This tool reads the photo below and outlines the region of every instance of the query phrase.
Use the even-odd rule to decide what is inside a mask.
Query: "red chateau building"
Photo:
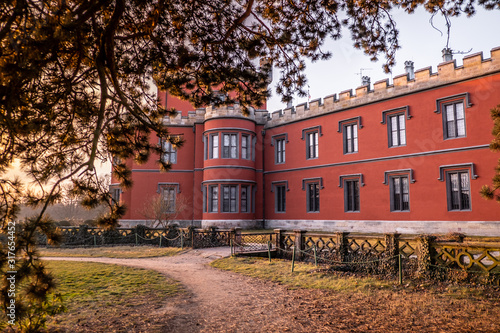
[[[121,193],[120,199],[129,208],[120,225],[148,224],[140,209],[151,196],[162,193],[165,199],[174,204],[182,198],[187,208],[178,214],[176,221],[181,225],[257,228],[274,228],[356,232],[441,233],[459,232],[469,235],[500,235],[500,204],[482,198],[479,193],[482,186],[491,183],[500,155],[489,150],[493,123],[489,111],[500,102],[500,48],[491,50],[491,58],[484,60],[481,52],[465,57],[461,67],[453,60],[438,64],[436,74],[429,67],[414,71],[412,62],[407,62],[406,73],[395,77],[391,85],[387,79],[342,92],[270,114],[265,110],[255,110],[245,118],[237,107],[193,109],[189,103],[159,92],[163,104],[181,111],[176,117],[164,119],[172,135],[182,136],[186,144],[178,151],[166,145],[163,158],[172,162],[172,171],[162,173],[153,159],[145,165],[131,165],[134,187]],[[159,141],[154,135],[150,139]]]

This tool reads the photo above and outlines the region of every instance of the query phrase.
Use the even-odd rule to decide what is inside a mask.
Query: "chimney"
[[[408,79],[408,80],[412,80],[415,78],[414,71],[414,62],[412,61],[406,61],[404,62],[405,68],[405,72],[407,73]]]
[[[362,76],[362,86],[370,86],[370,77],[368,76]]]
[[[443,61],[446,62],[453,60],[453,56],[452,51],[450,48],[444,48],[442,51]]]
[[[287,102],[287,107],[286,108],[288,109],[293,107],[293,100],[291,100]]]

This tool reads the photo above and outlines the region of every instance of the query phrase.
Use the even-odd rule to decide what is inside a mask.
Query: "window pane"
[[[455,122],[453,121],[447,121],[447,137],[449,138],[453,138],[457,136],[456,133],[455,126]]]
[[[230,189],[230,211],[232,212],[236,212],[237,210],[236,200],[237,198],[237,187],[235,186],[231,186]]]
[[[404,120],[405,116],[404,115],[400,115],[398,116],[399,120],[399,128],[400,130],[405,129],[405,118]]]
[[[457,136],[465,136],[465,120],[463,119],[459,119],[461,120],[457,120]]]
[[[450,182],[451,200],[451,209],[455,210],[460,209],[459,198],[459,189],[458,174],[456,173],[452,173],[454,174],[450,174],[449,178]]]
[[[405,116],[403,115],[399,115],[399,144],[401,145],[405,145],[406,143],[405,124]]]
[[[218,210],[218,187],[216,186],[211,186],[210,189],[210,211],[213,212],[217,212]]]
[[[469,177],[468,173],[462,173],[460,174],[461,180],[461,209],[470,209],[470,198],[469,181]]]
[[[242,186],[241,191],[241,212],[247,212],[247,186]]]
[[[212,154],[211,158],[219,158],[218,151],[219,153],[219,144],[218,135],[214,135],[211,137],[212,143],[212,147],[211,156]]]
[[[345,182],[346,190],[346,210],[349,211],[359,211],[359,194],[358,181],[347,181]]]
[[[456,116],[457,119],[463,119],[465,118],[464,111],[464,106],[462,102],[455,104]]]
[[[222,186],[223,193],[222,200],[222,212],[228,212],[229,210],[229,187],[227,186]]]
[[[455,120],[455,116],[454,112],[453,105],[448,105],[445,107],[446,111],[446,118],[448,121],[452,121]]]
[[[314,141],[315,149],[315,153],[314,157],[318,157],[319,156],[318,152],[319,153],[318,149],[319,149],[318,141],[318,137],[319,133],[317,132],[315,133],[314,134]]]

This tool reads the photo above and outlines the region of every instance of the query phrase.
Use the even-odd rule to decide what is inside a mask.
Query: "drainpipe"
[[[193,168],[193,183],[192,202],[192,219],[191,226],[195,225],[194,224],[195,206],[195,196],[196,184],[195,180],[196,174],[196,149],[197,143],[196,134],[196,124],[197,123],[193,124],[194,142],[194,149]]]
[[[265,176],[265,159],[264,161],[265,153],[265,130],[264,128],[261,132],[262,136],[262,172],[263,176],[262,178],[263,184],[262,182],[263,198],[263,216],[262,214],[263,222],[263,226],[265,230],[266,222],[266,214],[265,216],[266,208],[266,188],[265,183],[266,185]]]

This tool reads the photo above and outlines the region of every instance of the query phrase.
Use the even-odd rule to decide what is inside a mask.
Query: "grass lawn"
[[[121,258],[144,258],[149,257],[172,256],[184,251],[179,248],[171,248],[169,247],[161,248],[153,246],[116,246],[112,247],[100,247],[78,248],[39,248],[41,257],[98,257]]]
[[[46,266],[56,279],[57,285],[57,292],[62,295],[67,312],[57,315],[49,320],[49,327],[55,331],[68,332],[90,331],[97,332],[118,331],[160,331],[162,317],[154,314],[168,303],[170,298],[182,292],[182,287],[176,282],[155,271],[134,268],[114,265],[95,263],[55,261],[48,261]]]

